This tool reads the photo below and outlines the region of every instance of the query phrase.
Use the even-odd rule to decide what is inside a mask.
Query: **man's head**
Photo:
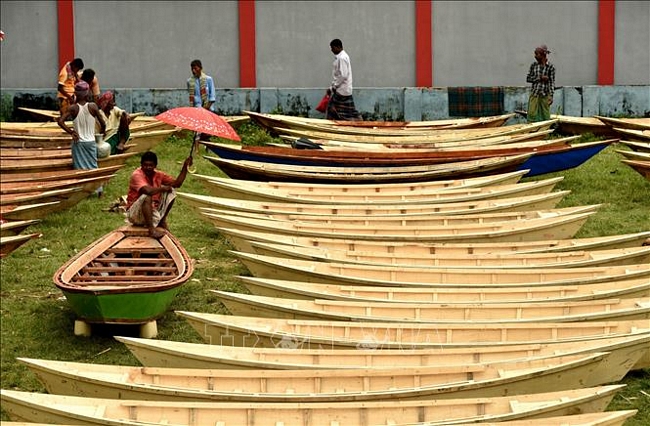
[[[106,111],[110,111],[115,105],[114,96],[112,92],[110,91],[106,91],[98,98],[97,103],[98,107],[103,110]]]
[[[141,157],[141,168],[146,176],[151,176],[154,174],[157,163],[157,156],[154,152],[150,151],[145,151]]]
[[[80,58],[75,58],[70,62],[70,66],[73,72],[76,73],[84,68],[84,63],[82,59]]]
[[[534,55],[537,61],[541,61],[545,59],[549,53],[551,53],[548,49],[546,45],[542,45],[534,49]]]
[[[90,85],[92,82],[95,76],[95,72],[94,70],[89,68],[90,69],[84,69],[80,78],[82,80],[86,82]]]
[[[197,78],[201,76],[202,70],[202,64],[200,60],[196,59],[191,62],[191,70],[193,75]]]
[[[341,40],[339,39],[333,39],[330,43],[330,47],[332,52],[336,55],[342,51],[343,49],[343,45]]]
[[[86,99],[88,95],[89,91],[89,87],[88,83],[82,80],[81,80],[76,83],[74,87],[75,95],[77,101],[81,101]]]

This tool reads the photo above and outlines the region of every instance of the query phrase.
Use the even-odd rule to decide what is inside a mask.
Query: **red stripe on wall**
[[[423,87],[431,87],[433,82],[432,53],[432,4],[431,0],[416,0],[415,5],[415,11],[416,15],[415,19],[416,43],[416,86]]]
[[[255,11],[255,0],[239,0],[238,4],[239,12],[239,58],[240,80],[240,87],[256,87],[256,34]]]
[[[58,33],[58,48],[59,70],[69,61],[75,57],[74,30],[74,19],[73,0],[57,0]]]
[[[599,0],[598,29],[598,85],[614,85],[615,46],[615,0]]]

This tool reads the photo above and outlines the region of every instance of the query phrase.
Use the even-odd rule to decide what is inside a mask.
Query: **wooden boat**
[[[215,176],[193,174],[192,176],[207,185],[212,181],[221,182],[232,185],[250,186],[266,190],[281,191],[288,193],[339,193],[354,193],[358,194],[379,193],[397,193],[401,194],[413,192],[489,186],[515,184],[528,172],[526,170],[461,179],[437,180],[412,183],[354,184],[323,184],[292,182],[267,182],[222,178]]]
[[[327,284],[388,286],[393,287],[424,287],[433,286],[461,288],[492,285],[501,287],[575,284],[614,281],[646,277],[650,278],[650,264],[581,268],[542,268],[520,269],[494,268],[438,268],[383,266],[329,262],[318,262],[267,256],[231,251],[247,268],[255,277],[302,281]]]
[[[547,130],[558,121],[554,119],[535,123],[518,124],[493,128],[459,129],[443,129],[433,130],[428,133],[420,131],[415,133],[402,132],[403,136],[361,135],[349,135],[332,133],[324,129],[319,131],[313,130],[299,130],[282,127],[275,127],[273,131],[279,135],[286,135],[316,139],[330,139],[347,142],[372,143],[389,143],[393,144],[402,143],[414,144],[418,143],[451,142],[457,142],[464,141],[472,143],[477,140],[502,136],[516,135]]]
[[[60,206],[60,201],[52,201],[50,202],[33,204],[19,205],[4,205],[0,206],[0,216],[4,220],[17,220],[24,221],[41,219],[54,212],[61,210]]]
[[[620,118],[608,117],[596,115],[595,117],[607,125],[614,128],[618,128],[638,130],[650,130],[650,118]]]
[[[101,185],[116,176],[115,174],[108,174],[95,177],[70,179],[52,180],[50,179],[36,180],[24,182],[1,182],[0,193],[0,198],[12,194],[26,194],[45,191],[52,191],[76,187],[80,188],[85,192],[93,192]]]
[[[351,401],[448,399],[497,397],[530,393],[533,388],[536,393],[566,390],[602,385],[602,371],[607,353],[590,353],[494,364],[460,364],[411,368],[401,367],[386,369],[307,369],[292,371],[290,376],[281,370],[232,370],[135,367],[17,358],[35,374],[50,394],[117,399],[196,402],[203,401],[277,402],[288,403]],[[625,369],[617,374],[621,379],[629,371]]]
[[[85,179],[112,175],[121,169],[125,164],[102,167],[95,169],[76,169],[42,172],[27,173],[25,172],[20,173],[0,174],[0,182],[3,188],[7,185],[20,182],[23,184],[17,186],[25,185],[26,186],[36,186],[42,184],[42,182],[51,182],[72,179]]]
[[[648,153],[650,153],[650,141],[646,142],[645,142],[621,140],[618,142],[630,148],[633,151]]]
[[[27,242],[32,239],[39,238],[43,235],[39,233],[33,233],[31,234],[18,235],[10,236],[0,236],[0,258],[4,258]]]
[[[619,153],[624,157],[629,160],[650,162],[650,152],[637,151],[631,150],[616,150],[615,152]]]
[[[40,222],[39,220],[18,220],[14,221],[12,220],[8,221],[2,220],[0,223],[0,236],[4,237],[17,235],[30,226],[34,225]]]
[[[0,158],[9,159],[23,159],[27,158],[34,159],[64,159],[71,158],[71,151],[69,147],[58,147],[54,148],[2,148],[0,151]],[[135,146],[134,144],[125,144],[125,151],[126,151]]]
[[[647,180],[650,180],[650,161],[643,161],[625,160],[621,160],[621,162],[627,165],[633,169]]]
[[[483,364],[506,363],[516,360],[539,358],[561,355],[575,355],[597,352],[609,352],[613,364],[636,370],[646,368],[650,363],[650,355],[647,348],[650,341],[650,333],[646,332],[616,337],[601,337],[577,342],[546,342],[541,344],[501,345],[474,347],[410,349],[380,349],[366,348],[360,349],[303,348],[295,349],[289,340],[273,348],[251,347],[239,347],[227,345],[216,345],[163,340],[154,340],[116,336],[145,367],[224,369],[259,369],[278,370],[374,368],[386,368],[403,367],[412,368],[453,364]],[[616,376],[604,373],[603,380],[616,381]]]
[[[637,410],[625,410],[623,411],[610,411],[593,413],[566,415],[568,416],[556,416],[538,419],[517,420],[500,422],[483,422],[482,426],[547,426],[551,425],[558,426],[623,426],[627,419],[633,417],[637,412]],[[18,422],[4,421],[0,421],[0,425],[7,426],[44,426],[53,424]],[[469,425],[472,423],[459,423],[459,425]]]
[[[558,155],[562,152],[562,157],[567,156],[566,152],[574,152],[579,146],[583,151],[587,145],[606,146],[617,139],[583,144],[572,145],[561,140],[536,141],[518,144],[509,144],[493,146],[445,149],[375,150],[310,150],[269,146],[248,146],[200,141],[206,148],[223,159],[251,161],[266,163],[285,164],[299,166],[343,167],[381,167],[414,166],[449,163],[474,160],[491,157],[500,157],[531,153],[544,153],[548,155]]]
[[[403,322],[408,323],[434,323],[439,324],[468,322],[473,323],[504,323],[606,321],[650,319],[650,298],[628,299],[609,299],[590,301],[562,302],[528,302],[520,304],[506,303],[463,303],[451,304],[443,303],[346,301],[318,299],[310,300],[301,300],[252,295],[216,290],[211,290],[233,315],[274,318],[315,320]]]
[[[448,119],[421,121],[342,121],[265,113],[259,113],[245,110],[243,112],[255,122],[266,129],[270,130],[288,123],[299,125],[303,123],[307,126],[310,124],[315,124],[338,128],[342,128],[353,127],[359,129],[369,128],[374,129],[398,129],[402,130],[413,129],[431,129],[450,128],[498,127],[503,125],[509,119],[516,115],[513,113],[494,116]]]
[[[29,149],[44,148],[51,149],[56,147],[69,148],[72,142],[69,135],[64,134],[60,136],[44,136],[0,133],[0,147],[5,148],[14,148]],[[135,131],[131,133],[128,142],[131,147],[128,152],[140,153],[151,149],[172,135],[178,132],[177,128],[170,129],[141,131]]]
[[[579,214],[597,211],[601,205],[588,205],[536,211],[504,212],[477,214],[451,215],[426,215],[395,217],[370,216],[366,217],[340,217],[336,215],[327,216],[321,215],[280,215],[261,213],[234,211],[227,209],[203,208],[202,213],[237,217],[245,219],[264,220],[284,223],[313,225],[331,225],[340,230],[339,226],[351,227],[386,228],[398,229],[414,227],[424,227],[446,226],[453,227],[464,225],[502,223],[516,221],[522,221]]]
[[[334,139],[310,139],[302,137],[286,135],[280,135],[279,138],[286,142],[280,146],[290,146],[296,148],[318,149],[329,150],[345,149],[352,150],[382,150],[405,149],[423,149],[465,147],[480,147],[494,145],[504,145],[529,141],[539,141],[545,139],[555,131],[551,129],[525,133],[482,138],[468,141],[464,140],[458,140],[435,142],[421,142],[411,143],[405,142],[389,143],[391,142],[382,143],[341,141]]]
[[[554,253],[503,253],[457,256],[446,257],[430,253],[424,256],[400,256],[393,253],[362,252],[320,248],[316,247],[303,247],[278,243],[268,243],[256,241],[251,241],[252,253],[280,258],[284,257],[304,260],[385,266],[412,267],[429,267],[433,268],[444,267],[465,268],[469,269],[478,268],[566,268],[604,266],[615,266],[635,264],[650,263],[650,247],[641,247],[617,249],[588,251],[578,251]]]
[[[521,304],[529,302],[556,302],[621,298],[650,298],[650,282],[645,278],[598,283],[555,286],[516,286],[500,287],[487,285],[473,288],[450,288],[433,284],[426,287],[395,287],[360,285],[346,285],[311,283],[303,281],[293,281],[242,276],[237,277],[251,294],[278,298],[312,300],[319,299],[349,301],[425,303],[510,303]]]
[[[310,424],[315,426],[330,425],[341,422],[363,426],[368,425],[425,422],[432,424],[456,424],[464,422],[513,420],[531,417],[546,417],[603,411],[623,385],[610,385],[591,388],[503,397],[410,401],[373,401],[317,403],[257,403],[235,402],[185,402],[124,400],[66,396],[25,392],[2,389],[0,395],[3,408],[12,419],[24,421],[100,425],[119,424],[123,425],[162,424],[186,425],[197,424],[249,424],[251,419],[264,419],[265,424],[282,424],[286,426]]]
[[[494,323],[474,324],[470,323],[450,324],[344,321],[327,321],[268,318],[214,314],[197,312],[176,311],[177,315],[186,320],[207,343],[228,346],[280,347],[336,349],[363,349],[367,348],[398,349],[468,347],[522,344],[542,344],[551,341],[571,341],[575,343],[605,336],[614,337],[627,335],[633,332],[650,330],[647,320],[601,322],[529,323]]]
[[[227,210],[238,212],[264,213],[276,215],[302,215],[352,217],[382,216],[387,217],[403,217],[425,215],[452,215],[475,214],[552,209],[571,191],[556,191],[551,193],[511,198],[462,202],[456,203],[422,204],[401,206],[397,205],[369,205],[360,203],[356,205],[275,203],[271,202],[238,200],[233,198],[222,198],[182,192],[177,192],[178,197],[197,209],[207,208]]]
[[[352,239],[375,241],[431,242],[488,242],[531,241],[547,239],[559,239],[572,238],[595,212],[546,218],[524,220],[516,222],[499,222],[480,224],[459,225],[454,227],[442,226],[408,226],[388,228],[360,225],[347,225],[283,222],[239,217],[202,212],[202,216],[219,228],[228,227],[249,231],[275,232],[279,234],[327,238]]]
[[[650,130],[644,130],[626,129],[616,127],[612,129],[617,133],[620,138],[627,140],[639,142],[646,143],[650,142]]]
[[[433,255],[449,257],[455,256],[459,257],[492,253],[524,253],[547,252],[560,252],[580,250],[600,250],[633,247],[637,247],[650,243],[650,231],[628,234],[561,240],[540,240],[528,242],[478,243],[473,242],[461,243],[427,243],[387,241],[366,241],[358,239],[344,239],[281,235],[274,232],[261,232],[243,231],[228,227],[217,228],[238,251],[252,253],[255,249],[251,246],[250,241],[258,241],[270,243],[281,243],[287,245],[362,252],[373,252],[400,255],[416,255],[420,256]]]
[[[141,334],[156,335],[156,319],[166,311],[181,285],[189,279],[193,271],[192,261],[178,240],[168,232],[160,239],[155,239],[148,236],[146,228],[127,226],[117,229],[97,240],[69,260],[56,271],[53,278],[55,284],[65,295],[72,308],[80,319],[75,322],[75,334],[90,334],[88,324],[97,323],[114,323],[141,324]]]
[[[281,181],[323,183],[336,183],[355,184],[416,182],[447,179],[457,179],[481,176],[512,171],[529,158],[532,154],[524,154],[511,156],[482,158],[478,160],[460,161],[454,163],[411,166],[377,167],[343,167],[299,166],[254,162],[241,160],[237,161],[210,156],[203,157],[216,166],[228,176],[234,179],[240,179],[264,181]]]
[[[370,193],[366,194],[330,193],[291,193],[228,183],[227,180],[217,181],[212,181],[205,187],[213,196],[250,201],[263,201],[306,204],[336,204],[340,205],[363,204],[391,204],[403,206],[413,204],[425,204],[472,201],[490,199],[508,198],[550,193],[564,177],[560,177],[516,184],[450,189],[442,191],[419,191],[415,193],[400,194],[396,193]]]
[[[24,205],[38,203],[43,203],[55,201],[60,201],[59,207],[63,209],[75,204],[88,195],[83,193],[82,187],[77,186],[67,188],[45,191],[40,191],[21,193],[4,194],[0,195],[0,206],[11,205]],[[100,182],[96,185],[99,186]]]
[[[597,118],[592,116],[588,117],[571,116],[556,114],[552,114],[551,118],[557,120],[557,128],[559,133],[573,135],[593,134],[594,136],[611,137],[616,137],[617,135],[610,127]]]
[[[46,159],[42,160],[34,159],[5,159],[3,157],[0,161],[0,173],[4,174],[21,173],[35,173],[51,171],[69,170],[73,170],[73,163],[72,158],[68,159],[50,160]],[[136,151],[127,153],[112,155],[98,160],[99,168],[121,165],[125,164],[126,160],[138,154]]]

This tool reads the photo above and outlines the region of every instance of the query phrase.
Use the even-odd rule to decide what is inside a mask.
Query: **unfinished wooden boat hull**
[[[56,271],[53,278],[55,284],[63,293],[78,317],[89,323],[125,323],[142,324],[153,320],[165,313],[179,289],[190,277],[193,271],[191,259],[178,240],[168,232],[159,241],[148,236],[146,228],[125,226],[110,233],[97,240],[69,260]]]
[[[503,287],[487,286],[473,289],[441,287],[436,286],[411,288],[404,287],[364,286],[325,284],[242,276],[237,276],[251,294],[270,297],[311,300],[317,299],[349,301],[427,303],[514,303],[593,300],[598,300],[619,298],[623,299],[650,298],[650,282],[646,279],[628,280],[567,286]]]
[[[3,237],[10,236],[14,236],[19,234],[30,226],[34,225],[40,222],[39,220],[19,220],[13,221],[2,221],[0,224],[0,236]]]
[[[453,129],[439,129],[429,132],[406,133],[402,136],[360,135],[333,134],[326,129],[320,130],[299,130],[282,127],[275,127],[275,132],[279,135],[286,135],[316,139],[330,139],[348,142],[368,143],[413,144],[421,143],[428,144],[436,142],[458,142],[462,141],[470,144],[482,139],[536,132],[547,130],[559,120],[554,119],[540,122],[502,126],[497,128]]]
[[[556,191],[551,193],[511,198],[456,203],[422,204],[410,206],[388,205],[370,205],[361,203],[356,205],[339,205],[333,204],[327,205],[283,203],[237,200],[233,198],[224,198],[181,192],[177,192],[177,196],[192,206],[198,209],[211,208],[224,209],[236,212],[266,213],[276,215],[316,215],[320,216],[359,217],[377,216],[388,217],[403,217],[434,214],[445,215],[454,215],[541,210],[554,208],[571,191]]]
[[[618,118],[601,116],[597,115],[595,117],[606,125],[615,128],[619,128],[637,130],[650,130],[650,118]]]
[[[646,142],[630,141],[624,140],[622,140],[618,142],[626,146],[632,150],[638,152],[650,153],[650,141]]]
[[[498,397],[522,394],[557,391],[602,385],[602,373],[606,353],[587,354],[552,357],[486,365],[481,364],[382,369],[319,369],[294,371],[289,375],[279,370],[215,370],[163,368],[147,368],[19,358],[38,378],[50,394],[100,398],[189,402],[208,401],[275,402],[287,403],[392,400],[426,400],[431,398],[446,399]],[[629,370],[624,370],[617,375],[622,378]]]
[[[277,370],[373,368],[420,367],[454,364],[484,364],[505,363],[516,360],[555,356],[562,354],[580,354],[604,351],[609,353],[613,364],[636,370],[650,367],[650,355],[647,348],[650,343],[650,333],[646,332],[620,337],[602,337],[587,341],[573,342],[549,342],[541,344],[503,345],[473,347],[410,349],[357,349],[305,348],[295,349],[287,339],[281,347],[264,348],[257,346],[244,347],[146,339],[116,336],[145,367],[222,369],[262,369]],[[603,380],[617,381],[616,375],[604,374]]]
[[[121,169],[124,165],[117,165],[88,170],[84,169],[69,170],[29,173],[15,173],[4,175],[0,175],[0,181],[2,185],[9,184],[20,186],[38,185],[42,181],[51,182],[74,179],[83,179],[103,177],[112,175]]]
[[[612,129],[617,133],[620,138],[627,140],[638,142],[646,143],[650,143],[650,130],[640,130],[620,128],[617,127]]]
[[[331,262],[318,262],[274,257],[231,251],[249,270],[256,277],[310,282],[326,284],[420,287],[436,286],[457,288],[483,286],[513,286],[564,285],[616,281],[640,278],[650,279],[650,264],[643,264],[624,266],[580,268],[534,268],[528,269],[486,268],[402,268],[394,266],[380,266]]]
[[[641,161],[625,160],[621,160],[622,163],[625,164],[633,169],[647,180],[650,180],[650,161]]]
[[[611,128],[595,117],[582,117],[562,115],[556,115],[552,114],[551,119],[557,119],[557,129],[560,134],[581,135],[588,133],[590,133],[596,136],[612,137],[616,137],[616,133]]]
[[[13,252],[32,239],[39,238],[43,235],[39,233],[33,233],[31,234],[20,235],[10,236],[4,236],[0,237],[0,258],[4,258]]]
[[[542,152],[537,152],[520,166],[520,170],[529,169],[527,176],[536,176],[571,169],[579,166],[587,161],[611,144],[614,140],[608,141],[586,143],[574,145],[568,148],[560,148],[554,151]]]
[[[50,214],[61,210],[60,201],[51,201],[53,202],[21,205],[6,205],[0,206],[0,216],[5,220],[19,220],[23,221],[32,220],[37,220],[42,219]]]
[[[291,246],[316,247],[325,249],[342,250],[353,252],[370,252],[405,256],[412,255],[425,256],[434,254],[446,257],[504,253],[519,253],[562,252],[580,250],[601,250],[634,247],[638,247],[650,243],[650,231],[628,234],[560,240],[547,239],[534,241],[493,243],[489,242],[477,243],[473,242],[459,243],[437,243],[386,241],[366,241],[355,238],[345,239],[312,237],[284,235],[273,232],[244,231],[229,227],[216,227],[239,252],[254,253],[255,250],[250,241],[258,241],[268,243],[279,243]]]
[[[247,231],[277,232],[280,234],[301,236],[379,241],[427,242],[489,242],[528,241],[572,238],[594,212],[563,216],[553,218],[531,219],[516,223],[498,222],[488,224],[458,225],[453,228],[446,228],[442,226],[430,226],[419,229],[415,227],[389,228],[385,229],[371,226],[317,225],[304,223],[255,219],[202,212],[202,216],[220,228],[229,227]]]
[[[22,159],[16,160],[1,160],[0,171],[2,174],[25,173],[31,173],[29,174],[44,172],[56,171],[73,170],[73,163],[71,158],[68,160],[27,160]],[[112,155],[98,160],[98,164],[99,168],[110,167],[119,165],[122,166],[125,164],[126,160],[137,154],[137,152],[130,152],[128,153]]]
[[[393,254],[383,254],[372,252],[354,252],[314,247],[300,247],[292,245],[267,243],[252,240],[250,244],[254,249],[252,253],[266,256],[323,262],[332,262],[384,266],[411,267],[449,267],[473,269],[478,268],[564,268],[606,266],[617,266],[650,263],[650,247],[642,247],[596,251],[585,251],[556,253],[492,254],[472,255],[462,258],[437,256],[432,254],[424,256],[397,256]]]
[[[370,205],[379,204],[383,205],[390,204],[406,207],[415,204],[433,204],[463,202],[544,194],[550,193],[558,183],[562,181],[563,176],[549,179],[508,185],[501,185],[473,188],[462,188],[439,191],[425,191],[403,194],[382,193],[361,195],[341,193],[332,194],[322,193],[306,193],[302,194],[285,192],[231,184],[226,181],[212,181],[207,188],[211,195],[223,198],[232,198],[240,200],[306,204],[328,204],[351,205],[365,204]]]
[[[404,322],[445,324],[466,322],[477,323],[511,322],[515,323],[538,322],[619,321],[650,319],[650,298],[634,300],[623,299],[569,302],[528,302],[524,304],[476,303],[468,304],[460,303],[452,305],[444,303],[395,302],[343,301],[318,299],[312,300],[301,300],[252,295],[216,290],[211,290],[233,315],[274,318],[315,320]]]
[[[449,324],[343,321],[294,320],[227,315],[182,311],[176,311],[177,315],[185,319],[207,343],[233,346],[278,347],[296,348],[351,349],[379,348],[384,349],[473,347],[497,345],[530,344],[542,344],[551,341],[582,341],[605,336],[616,337],[650,329],[647,320],[602,322],[534,323]]]
[[[407,194],[412,192],[481,187],[499,185],[509,185],[518,183],[528,171],[517,171],[507,173],[487,175],[473,178],[427,181],[417,183],[373,184],[310,184],[294,182],[265,182],[235,179],[226,179],[214,176],[194,174],[191,176],[206,184],[214,181],[232,185],[241,185],[245,187],[252,187],[265,190],[282,191],[293,194],[298,193],[353,193],[357,194],[390,193]]]
[[[425,422],[432,424],[455,424],[471,421],[496,421],[546,417],[604,411],[611,400],[624,385],[611,385],[566,391],[488,398],[451,399],[447,400],[305,403],[183,402],[122,400],[65,396],[7,390],[3,389],[0,394],[3,408],[12,419],[44,423],[80,423],[90,425],[140,425],[144,423],[184,425],[197,424],[247,424],[250,418],[263,419],[269,424],[283,424],[287,426],[310,424],[315,426],[330,425],[335,421],[364,426],[368,425]]]
[[[234,179],[242,179],[258,181],[279,181],[325,183],[343,183],[348,184],[420,182],[434,180],[467,178],[513,171],[532,154],[517,155],[502,157],[491,157],[468,161],[460,161],[452,163],[410,166],[378,167],[365,167],[361,169],[356,167],[297,166],[239,160],[231,160],[210,156],[203,156],[228,176]]]

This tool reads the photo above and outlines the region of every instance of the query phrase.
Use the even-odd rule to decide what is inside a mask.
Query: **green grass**
[[[73,334],[74,315],[51,279],[55,271],[73,255],[97,239],[124,223],[123,215],[105,211],[118,197],[125,195],[130,173],[140,164],[136,155],[105,188],[104,198],[88,198],[67,211],[51,215],[28,231],[43,233],[42,238],[29,242],[1,262],[1,388],[43,392],[44,388],[24,366],[16,361],[15,357],[25,357],[112,364],[140,365],[125,347],[113,339],[113,335],[136,335],[134,328],[113,326],[95,327],[91,338],[78,337]],[[586,237],[644,231],[650,230],[650,183],[620,161],[620,155],[614,152],[615,147],[610,147],[576,169],[555,174],[565,178],[556,188],[572,190],[559,207],[592,204],[603,204],[598,213],[587,222],[577,236]],[[170,309],[158,322],[159,339],[202,342],[190,326],[174,315],[173,310],[181,310],[226,313],[225,309],[208,290],[215,289],[245,291],[232,276],[248,273],[227,251],[231,246],[189,206],[179,200],[170,214],[170,227],[195,261],[195,272],[191,280],[181,288]],[[624,381],[628,386],[618,394],[608,409],[638,409],[639,413],[625,424],[637,426],[650,424],[650,371],[629,373]],[[190,140],[171,138],[156,148],[160,169],[176,175],[189,151]],[[241,131],[247,144],[260,144],[270,141],[269,136],[248,125]],[[199,155],[195,157],[197,173],[224,176],[217,168]],[[181,190],[187,192],[207,194],[202,185],[190,176]],[[546,175],[528,179],[537,181],[551,176]]]

